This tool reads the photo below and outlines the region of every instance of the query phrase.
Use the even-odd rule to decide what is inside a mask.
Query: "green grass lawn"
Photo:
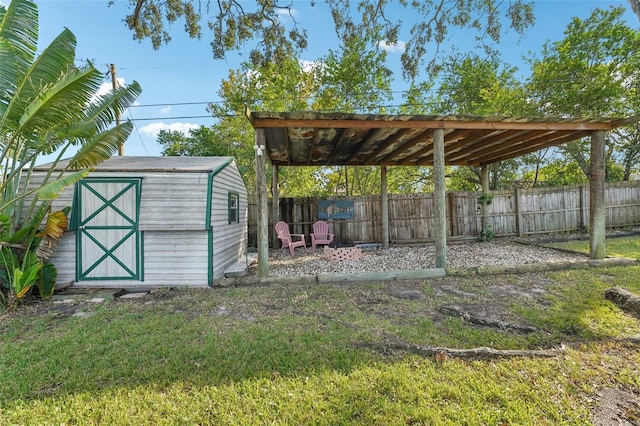
[[[640,335],[640,322],[604,299],[603,291],[616,284],[640,295],[640,266],[493,277],[449,277],[410,284],[426,296],[419,299],[391,297],[388,286],[409,286],[403,282],[265,286],[199,290],[161,290],[143,300],[86,304],[87,316],[73,317],[55,309],[52,303],[21,307],[15,312],[0,312],[0,424],[135,425],[246,425],[265,424],[288,425],[408,425],[485,425],[590,424],[599,391],[610,386],[640,394],[640,349],[633,339]],[[445,356],[423,357],[393,348],[395,342],[437,347],[468,348],[486,346],[501,349],[564,349],[552,358],[508,358],[463,360]],[[469,306],[481,300],[499,305],[505,319],[527,323],[539,331],[524,333],[478,326],[458,318],[442,316],[437,309],[445,305]],[[496,285],[537,291],[498,300],[491,292]],[[626,413],[631,418],[640,419],[640,411]]]
[[[640,259],[640,236],[628,236],[624,237],[607,238],[605,242],[605,249],[607,257],[608,256],[633,258],[636,259]],[[549,246],[589,254],[589,240],[573,240],[571,241],[561,242],[549,244]]]

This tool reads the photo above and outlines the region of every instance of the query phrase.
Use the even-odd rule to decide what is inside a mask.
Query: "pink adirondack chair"
[[[291,256],[294,256],[294,249],[297,247],[304,247],[306,252],[306,242],[304,234],[290,234],[289,226],[285,221],[280,221],[275,224],[275,228],[277,236],[280,240],[282,244],[281,249],[289,248]]]
[[[313,233],[309,234],[311,235],[312,249],[316,249],[316,245],[323,244],[329,244],[333,241],[334,235],[333,233],[329,233],[329,226],[327,222],[322,221],[318,221],[313,224]]]

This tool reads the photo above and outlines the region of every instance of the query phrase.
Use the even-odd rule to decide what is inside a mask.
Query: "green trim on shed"
[[[213,181],[216,175],[218,174],[234,161],[234,157],[229,157],[226,161],[208,174],[207,189],[206,214],[205,215],[205,228],[207,232],[208,252],[208,285],[213,288],[214,266],[214,238],[213,229],[211,221],[211,213],[213,201]]]

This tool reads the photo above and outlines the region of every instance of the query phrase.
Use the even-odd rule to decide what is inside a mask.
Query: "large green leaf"
[[[86,169],[67,174],[56,180],[48,183],[39,188],[36,192],[39,199],[44,200],[52,200],[56,198],[63,189],[74,184],[83,178],[86,177],[91,170],[89,169]]]
[[[24,270],[16,268],[13,272],[13,289],[14,293],[18,299],[22,298],[33,286],[36,282],[42,266],[39,262],[28,265]]]
[[[126,122],[118,126],[112,128],[105,132],[101,133],[86,141],[69,162],[69,166],[74,169],[92,167],[108,159],[116,153],[119,145],[127,139],[133,129],[132,122]]]
[[[36,208],[28,218],[29,220],[25,223],[20,225],[20,226],[10,238],[9,241],[16,244],[19,244],[24,242],[25,237],[30,236],[26,239],[31,239],[35,234],[37,229],[41,224],[50,208],[50,202],[43,202]]]
[[[54,293],[57,276],[57,270],[54,264],[50,262],[45,262],[42,267],[39,281],[38,286],[39,293],[41,298],[45,300],[49,299]]]
[[[104,131],[113,125],[116,120],[117,115],[132,105],[141,93],[141,86],[135,81],[130,84],[131,85],[118,87],[115,91],[111,91],[93,100],[87,109],[82,121],[91,123],[95,125],[95,129],[99,132]]]
[[[10,87],[16,84],[31,64],[36,54],[38,38],[38,15],[37,6],[34,2],[26,0],[12,0],[0,15],[0,38],[6,46],[0,50],[0,87]],[[0,105],[0,121],[2,118],[2,110]]]
[[[70,106],[75,105],[85,105],[91,95],[97,91],[102,81],[102,76],[93,66],[82,69],[71,70],[54,82],[42,88],[38,97],[30,102],[23,112],[19,121],[19,125],[16,131],[25,134],[37,134],[57,127],[64,126],[73,121],[81,114],[78,109]]]
[[[35,124],[39,124],[37,135],[47,130],[48,126],[36,121],[32,117],[40,117],[32,111],[37,109],[42,116],[42,109],[37,106],[48,103],[52,92],[60,86],[59,82],[64,81],[69,74],[77,72],[73,64],[76,42],[75,36],[68,30],[64,30],[49,46],[45,48],[35,61],[20,75],[11,100],[6,112],[7,120],[21,123],[27,133]],[[43,121],[53,127],[61,126],[68,120],[60,117],[72,117],[81,113],[84,106],[96,87],[95,85],[86,91],[84,102],[74,102],[70,100],[66,104],[60,103],[65,108],[47,108],[43,110],[49,113],[56,112],[58,117]],[[61,91],[65,97],[75,93],[75,91]],[[26,119],[25,115],[32,118]]]

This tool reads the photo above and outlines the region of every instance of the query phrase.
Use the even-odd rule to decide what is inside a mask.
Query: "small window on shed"
[[[229,224],[238,223],[240,222],[239,213],[239,195],[236,193],[231,193],[230,191],[228,198],[228,204]]]

